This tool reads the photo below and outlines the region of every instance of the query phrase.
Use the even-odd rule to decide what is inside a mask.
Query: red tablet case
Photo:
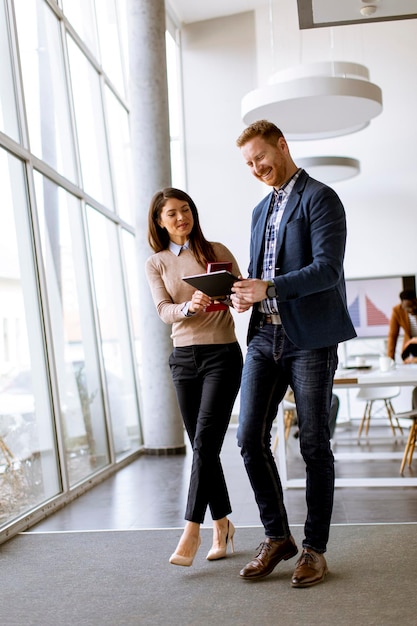
[[[232,262],[211,262],[207,264],[206,271],[208,273],[216,271],[225,270],[232,272]],[[222,310],[226,310],[229,308],[228,305],[218,302],[220,303],[212,303],[206,308],[206,312],[210,312]]]

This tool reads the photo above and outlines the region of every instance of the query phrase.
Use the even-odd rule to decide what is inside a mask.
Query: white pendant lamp
[[[250,92],[243,97],[241,105],[241,113],[244,124],[249,124],[260,119],[267,119],[275,123],[283,132],[287,140],[313,140],[331,138],[356,132],[366,127],[372,119],[382,112],[382,92],[378,86],[370,82],[368,69],[364,65],[347,62],[337,61],[315,63],[294,67],[277,73],[272,76],[267,86]]]
[[[303,168],[314,178],[328,184],[344,181],[357,175],[360,173],[360,162],[356,159],[350,157],[334,156],[311,156],[313,157],[294,158],[296,165]]]

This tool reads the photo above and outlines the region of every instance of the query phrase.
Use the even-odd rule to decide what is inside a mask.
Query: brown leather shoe
[[[292,536],[284,540],[273,540],[267,537],[258,548],[258,553],[253,560],[244,567],[240,572],[240,576],[246,580],[252,580],[261,578],[269,575],[280,561],[289,559],[297,554],[298,549]]]
[[[323,581],[328,571],[327,564],[324,555],[309,548],[305,548],[296,564],[296,566],[291,583],[293,587],[309,587]]]

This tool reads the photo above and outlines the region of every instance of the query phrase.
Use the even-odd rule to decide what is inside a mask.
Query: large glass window
[[[116,458],[119,458],[138,446],[139,415],[134,370],[134,362],[127,314],[117,229],[116,225],[92,208],[88,206],[87,211],[89,237],[93,270],[94,287],[97,304],[103,358],[106,375],[107,388]]]
[[[94,0],[63,0],[63,7],[65,14],[69,21],[83,41],[95,56],[98,57],[98,42],[96,22],[94,6]]]
[[[78,482],[109,463],[109,455],[97,350],[89,285],[86,253],[83,233],[80,202],[40,174],[35,174],[35,183],[42,247],[42,254],[47,286],[47,295],[59,392],[59,398],[68,476],[70,484]]]
[[[178,46],[173,36],[167,30],[166,35],[167,74],[168,86],[168,97],[169,113],[170,135],[171,174],[173,186],[184,189],[186,185],[185,176],[184,158],[182,140],[182,119],[181,112],[182,108],[181,95],[180,74],[179,51]]]
[[[127,280],[127,293],[133,339],[135,352],[137,371],[140,372],[141,362],[140,338],[139,325],[140,316],[139,309],[140,305],[139,286],[139,276],[137,254],[136,246],[137,244],[135,237],[127,231],[123,229],[121,241],[125,273]]]
[[[6,14],[4,1],[0,0],[0,95],[0,130],[12,137],[15,141],[19,141],[19,132],[14,83],[8,34]]]
[[[48,164],[71,181],[77,182],[75,159],[75,151],[72,130],[63,51],[58,20],[44,0],[15,0],[20,55],[23,77],[23,83],[31,152]]]
[[[107,118],[109,130],[110,150],[116,201],[117,211],[121,218],[133,226],[135,222],[132,185],[131,152],[130,133],[128,115],[125,108],[121,105],[119,101],[107,87],[105,90],[107,114]]]
[[[99,76],[91,64],[72,39],[68,37],[68,46],[72,89],[73,93],[77,133],[84,191],[108,208],[113,208],[113,201],[108,151]]]
[[[129,113],[126,97],[127,21],[126,0],[0,0],[0,178],[1,182],[0,275],[0,541],[20,526],[29,512],[34,523],[44,512],[44,503],[66,498],[68,492],[78,493],[97,480],[116,461],[125,459],[142,445],[137,378],[138,332],[138,281],[134,234],[135,214],[133,205]]]
[[[54,431],[39,304],[36,283],[25,178],[23,164],[0,148],[0,177],[2,184],[0,243],[0,484],[0,524],[8,521],[57,494],[61,489],[57,466],[56,439]]]
[[[121,50],[118,19],[115,0],[108,0],[105,2],[96,2],[96,8],[100,46],[101,60],[104,70],[120,94],[125,94],[124,81],[124,77]],[[124,3],[119,0],[117,4],[121,5]]]

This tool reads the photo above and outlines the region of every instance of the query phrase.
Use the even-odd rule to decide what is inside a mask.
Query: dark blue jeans
[[[326,551],[333,505],[334,485],[334,458],[330,447],[329,414],[334,373],[337,366],[337,346],[311,350],[303,350],[296,347],[285,335],[282,326],[266,325],[258,328],[248,347],[242,377],[238,434],[238,442],[259,509],[266,536],[276,539],[288,538],[290,532],[280,479],[271,449],[271,428],[279,406],[289,384],[294,391],[298,417],[300,450],[306,465],[306,492],[307,514],[303,547],[309,547],[321,553]]]
[[[226,344],[199,345],[175,348],[169,359],[169,363],[183,421],[193,449],[193,455],[190,482],[185,516],[186,520],[203,524],[207,506],[209,506],[213,520],[221,519],[231,513],[231,506],[220,458],[220,453],[240,384],[243,361],[240,345],[236,343]]]

